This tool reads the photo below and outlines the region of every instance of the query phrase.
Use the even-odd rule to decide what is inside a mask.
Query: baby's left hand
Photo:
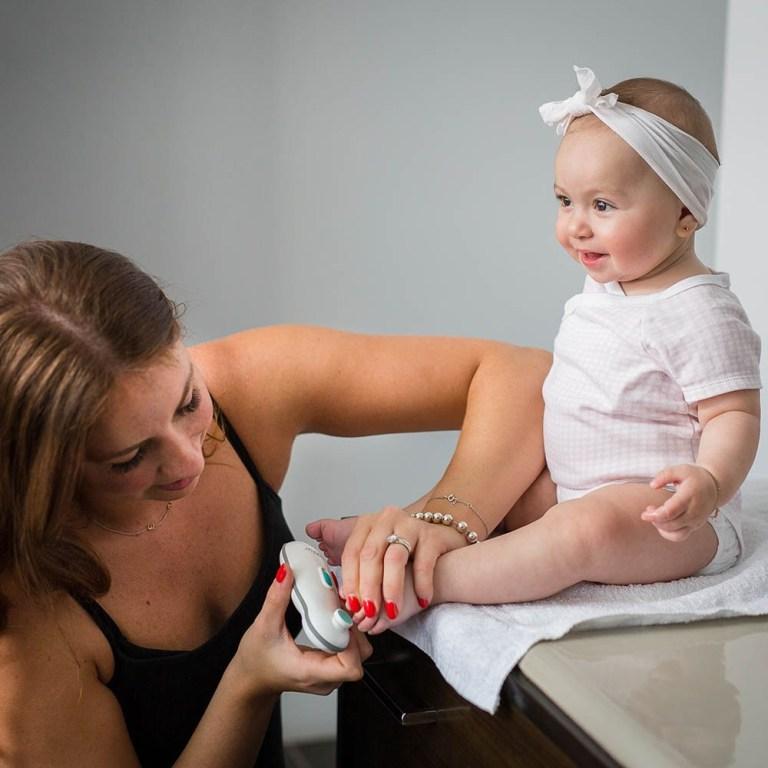
[[[688,538],[693,531],[705,524],[716,508],[718,491],[713,476],[703,467],[693,464],[687,464],[664,468],[650,483],[651,487],[658,489],[670,484],[677,486],[675,491],[665,503],[658,507],[648,506],[640,518],[653,524],[661,536],[671,541],[682,541]]]

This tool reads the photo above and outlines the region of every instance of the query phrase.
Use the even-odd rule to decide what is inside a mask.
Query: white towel
[[[508,674],[531,647],[540,640],[560,638],[572,629],[688,622],[696,620],[768,614],[768,480],[752,481],[743,486],[742,522],[746,550],[738,564],[724,573],[712,576],[698,576],[672,582],[626,586],[579,584],[552,597],[534,602],[488,606],[449,604],[436,606],[394,629],[430,655],[445,678],[465,699],[491,714],[498,708],[501,688]]]

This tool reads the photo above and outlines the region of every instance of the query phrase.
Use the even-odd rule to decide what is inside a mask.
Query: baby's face
[[[555,165],[555,194],[559,202],[556,232],[558,240],[572,258],[581,263],[591,276],[600,283],[615,281],[632,284],[636,290],[644,281],[663,272],[667,266],[678,262],[685,249],[691,250],[688,241],[678,236],[676,231],[683,208],[674,194],[628,144],[593,116],[574,121],[560,144]]]

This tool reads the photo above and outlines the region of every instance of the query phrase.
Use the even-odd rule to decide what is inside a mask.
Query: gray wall
[[[93,241],[127,252],[165,281],[175,299],[186,301],[190,340],[202,340],[252,325],[286,321],[315,323],[367,331],[477,335],[550,348],[564,299],[581,288],[581,272],[559,250],[553,235],[552,159],[557,139],[537,118],[540,102],[568,96],[576,89],[571,64],[592,66],[606,84],[642,73],[681,82],[696,94],[719,125],[726,3],[719,0],[571,1],[413,0],[362,1],[112,0],[0,0],[0,247],[32,235]],[[435,480],[453,445],[453,434],[341,441],[309,436],[300,440],[283,497],[297,533],[313,516],[373,510],[385,502],[406,502]],[[335,715],[332,700],[288,696],[287,739],[333,733]],[[711,263],[714,224],[698,239],[702,256]]]
[[[765,140],[768,129],[768,105],[762,96],[768,77],[768,50],[765,43],[765,31],[768,27],[768,3],[741,0],[730,4],[728,14],[722,137],[721,144],[723,163],[719,192],[720,199],[716,247],[718,268],[731,273],[733,286],[745,307],[753,325],[763,339],[761,374],[764,386],[768,381],[768,304],[765,299],[768,288],[768,265],[765,254],[763,188],[768,172],[768,145]],[[763,397],[762,442],[751,476],[768,478],[768,408]]]

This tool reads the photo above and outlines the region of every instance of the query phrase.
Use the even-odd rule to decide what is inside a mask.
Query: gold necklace
[[[169,500],[162,515],[159,520],[148,523],[138,530],[132,531],[126,531],[110,527],[104,524],[94,517],[93,522],[99,527],[109,532],[125,536],[130,536],[134,537],[139,536],[145,533],[157,530],[163,523],[171,509],[173,502]]]

